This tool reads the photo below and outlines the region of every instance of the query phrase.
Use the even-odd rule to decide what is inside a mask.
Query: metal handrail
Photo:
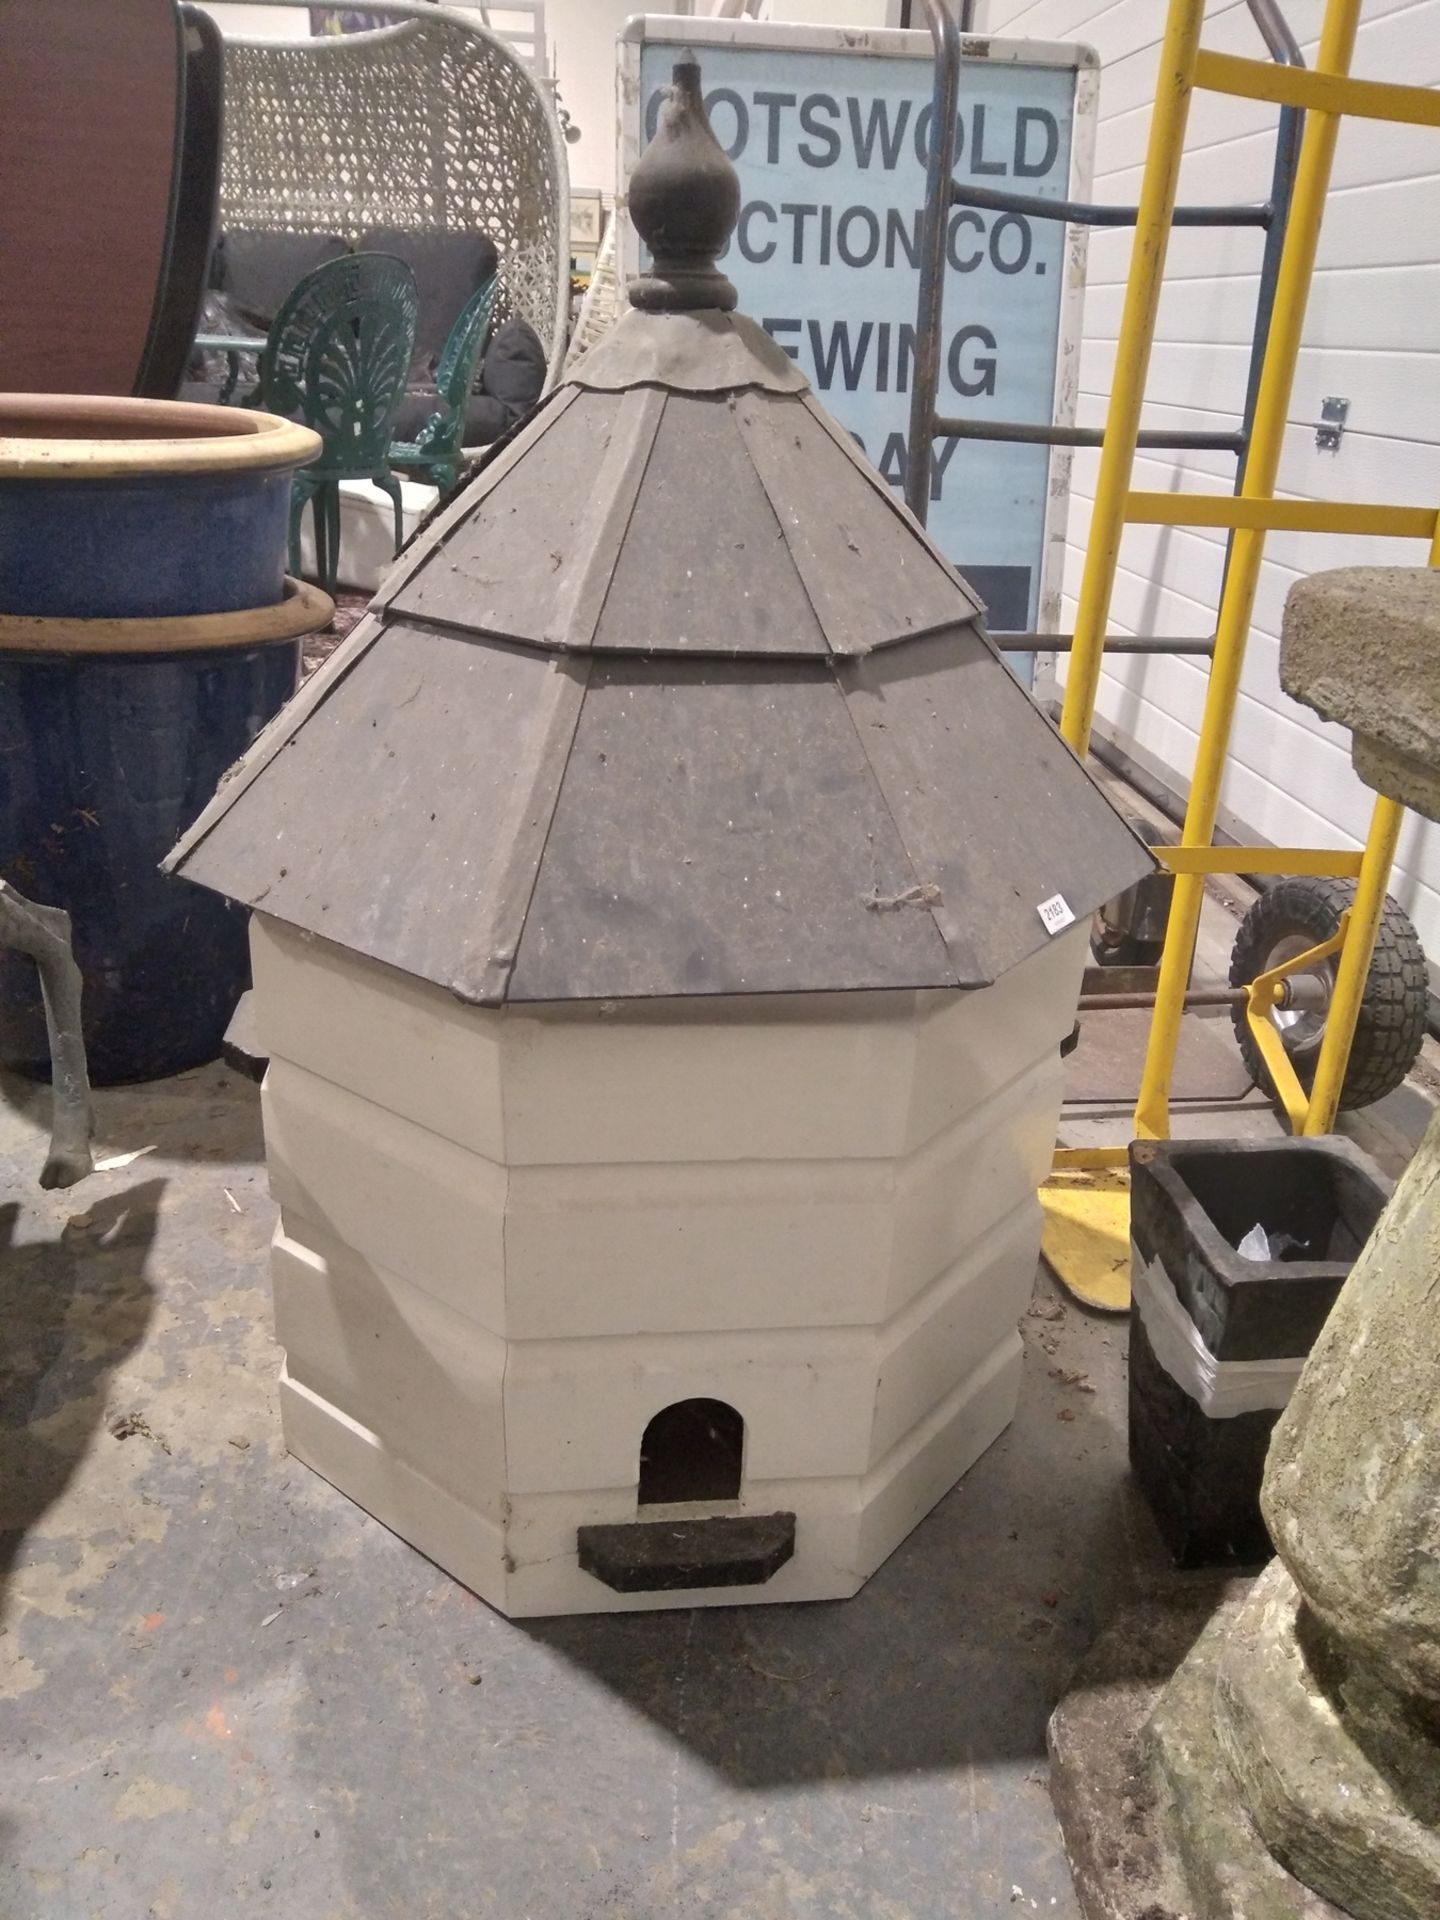
[[[1149,655],[1211,657],[1214,652],[1214,635],[1203,637],[1148,635],[1107,635],[1106,652],[1118,655]],[[1007,653],[1067,653],[1073,649],[1073,633],[1043,633],[1035,631],[1006,631],[993,636]]]
[[[1242,418],[1247,442],[1237,467],[1236,492],[1242,487],[1265,349],[1269,337],[1277,283],[1304,123],[1304,111],[1286,105],[1279,112],[1276,152],[1269,203],[1273,213],[1262,256],[1256,307],[1256,322]],[[1305,64],[1301,50],[1280,11],[1278,0],[1247,0],[1249,10],[1274,63],[1302,68]],[[1227,543],[1226,568],[1228,574],[1232,541]]]
[[[1271,59],[1277,63],[1303,68],[1305,64],[1299,44],[1284,18],[1277,0],[1247,0],[1248,9],[1256,26],[1265,40]]]
[[[922,526],[927,522],[930,487],[930,471],[937,397],[948,218],[955,163],[955,133],[962,27],[942,0],[923,0],[934,51],[934,75],[932,89],[931,147],[926,172],[926,193],[919,250],[920,276],[904,489],[907,503]]]
[[[974,420],[936,414],[933,424],[934,438],[984,439],[998,442],[1084,448],[1100,448],[1105,432],[1101,428]],[[1224,432],[1146,429],[1137,436],[1137,446],[1151,450],[1218,451],[1239,455],[1244,451],[1245,437],[1241,431]]]
[[[1071,224],[1103,228],[1120,228],[1136,225],[1138,207],[1055,199],[998,189],[991,189],[951,180],[950,203],[976,209],[1009,212],[1040,219],[1059,220]],[[1171,224],[1178,227],[1250,227],[1269,228],[1275,215],[1270,202],[1255,204],[1232,204],[1176,206]]]
[[[1023,214],[1036,218],[1063,219],[1069,224],[1109,228],[1134,226],[1139,207],[1053,200],[964,184],[950,180],[951,204]],[[1273,180],[1271,199],[1260,206],[1175,206],[1170,219],[1174,227],[1255,226],[1268,229],[1277,224],[1283,229],[1283,213],[1288,207],[1288,182],[1283,204]],[[1272,61],[1301,69],[1305,64],[1302,52],[1282,13],[1277,0],[1245,0],[1253,21],[1265,42]],[[1288,172],[1292,175],[1304,118],[1297,109],[1283,109],[1278,128],[1278,149],[1290,148]],[[972,7],[963,9],[964,30],[968,30]]]

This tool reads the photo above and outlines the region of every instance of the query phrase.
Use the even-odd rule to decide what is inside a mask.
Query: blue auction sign
[[[745,309],[803,367],[819,396],[898,492],[903,488],[933,70],[929,59],[760,45],[698,46],[710,122],[741,177],[741,213],[725,263]],[[941,413],[1049,424],[1053,418],[1065,259],[1064,224],[957,207],[949,222],[939,405]],[[929,524],[936,541],[985,597],[994,630],[1032,629],[1038,618],[1049,470],[1047,447],[949,440],[934,445]],[[1069,193],[1076,68],[967,59],[962,70],[957,132],[957,177],[1056,199]],[[644,40],[640,60],[640,145],[651,137],[679,43]]]

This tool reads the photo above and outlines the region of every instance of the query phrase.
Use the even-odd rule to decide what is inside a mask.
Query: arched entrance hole
[[[646,1427],[640,1447],[639,1504],[734,1500],[740,1496],[743,1464],[744,1421],[734,1408],[715,1399],[695,1398],[675,1403],[656,1414]]]

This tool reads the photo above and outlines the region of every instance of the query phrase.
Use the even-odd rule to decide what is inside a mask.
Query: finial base
[[[688,312],[702,310],[734,311],[738,303],[737,289],[727,277],[712,267],[693,269],[664,267],[657,263],[651,270],[630,282],[627,291],[631,306],[646,312]]]

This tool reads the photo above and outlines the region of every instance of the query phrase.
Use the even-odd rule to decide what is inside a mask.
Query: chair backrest
[[[359,33],[285,40],[226,40],[226,119],[219,216],[224,229],[332,234],[353,245],[369,229],[488,234],[501,254],[495,317],[522,317],[536,330],[547,355],[547,388],[559,377],[569,321],[569,193],[566,151],[551,100],[516,52],[469,14],[409,0],[371,0],[356,9],[400,22]]]
[[[318,470],[361,472],[385,467],[393,421],[405,391],[418,317],[418,295],[414,275],[404,262],[383,254],[361,253],[328,262],[303,277],[280,307],[260,359],[260,405],[301,420],[321,434],[326,447],[314,466]]]
[[[436,366],[435,383],[439,396],[462,425],[466,407],[474,382],[477,367],[490,329],[497,289],[497,277],[492,275],[467,302],[450,331]]]

